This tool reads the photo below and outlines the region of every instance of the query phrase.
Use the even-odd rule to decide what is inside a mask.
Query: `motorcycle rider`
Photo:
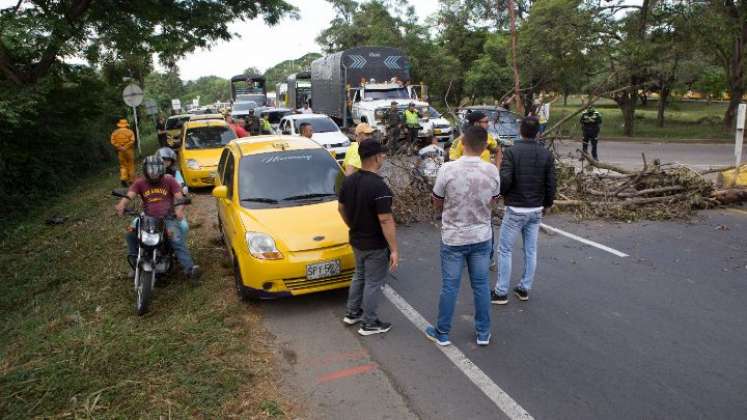
[[[182,187],[183,193],[187,194],[186,188],[186,184],[181,173],[178,168],[176,163],[177,161],[177,156],[176,152],[172,149],[168,147],[162,147],[156,151],[156,155],[163,161],[165,168],[165,173],[169,175],[173,176],[180,185]]]
[[[124,215],[125,208],[128,202],[139,196],[142,201],[145,214],[151,217],[163,218],[169,242],[174,253],[185,274],[195,282],[200,276],[199,266],[195,265],[187,247],[186,238],[179,225],[179,221],[183,220],[185,216],[184,205],[175,205],[175,202],[183,198],[180,186],[172,176],[167,174],[164,163],[158,155],[147,156],[143,163],[143,172],[144,176],[139,178],[130,186],[126,197],[121,199],[115,208],[118,215]],[[127,235],[128,255],[136,257],[138,253],[137,233],[133,228]]]

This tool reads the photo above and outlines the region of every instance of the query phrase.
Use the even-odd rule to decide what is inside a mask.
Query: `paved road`
[[[600,160],[629,167],[642,167],[641,152],[645,153],[648,161],[651,162],[658,157],[663,163],[670,162],[678,162],[689,165],[697,169],[705,169],[713,167],[734,165],[734,144],[697,144],[671,143],[609,142],[600,141],[598,151]],[[576,156],[576,150],[581,148],[580,142],[563,141],[558,144],[558,150],[562,156],[572,155]],[[742,161],[747,161],[747,147],[744,147]]]
[[[484,373],[534,418],[572,419],[689,418],[737,419],[747,417],[747,360],[744,353],[747,346],[747,212],[710,211],[691,223],[655,222],[613,224],[598,222],[578,224],[558,215],[547,218],[546,223],[630,254],[625,259],[560,235],[542,235],[536,285],[528,303],[512,299],[506,307],[493,307],[493,342],[486,348],[478,348],[473,342],[471,292],[464,282],[456,314],[452,342]],[[379,315],[395,325],[386,336],[360,337],[340,323],[346,293],[337,292],[262,304],[266,325],[277,338],[278,354],[291,393],[304,403],[315,418],[360,418],[486,419],[505,417],[481,391],[388,300],[383,303]],[[420,225],[399,230],[403,261],[391,287],[427,320],[434,321],[440,284],[438,249],[439,232],[434,226]],[[515,257],[514,267],[520,267],[520,252]]]

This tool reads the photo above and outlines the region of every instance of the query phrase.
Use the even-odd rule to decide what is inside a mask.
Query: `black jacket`
[[[554,202],[556,187],[554,160],[553,154],[535,140],[520,140],[504,152],[500,170],[501,193],[504,197],[504,202],[508,206],[532,208],[537,207],[550,207]]]

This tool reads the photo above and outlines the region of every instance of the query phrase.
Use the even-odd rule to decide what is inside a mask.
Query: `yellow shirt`
[[[351,144],[347,150],[346,155],[343,161],[343,169],[346,166],[352,166],[358,169],[362,168],[361,167],[361,159],[359,153],[358,154],[359,143],[356,141]]]
[[[492,151],[497,150],[498,144],[497,142],[489,132],[487,138],[487,147],[483,152],[480,157],[485,161],[489,163],[491,162],[490,156]],[[458,160],[463,154],[462,135],[455,140],[450,149],[449,154],[449,160]]]

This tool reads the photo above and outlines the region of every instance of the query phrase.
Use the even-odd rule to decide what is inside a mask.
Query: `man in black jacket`
[[[513,289],[515,294],[521,301],[526,301],[534,280],[537,258],[537,242],[542,216],[553,204],[556,186],[553,155],[536,140],[540,121],[535,117],[527,117],[522,121],[520,129],[522,140],[517,142],[505,152],[500,170],[501,191],[506,207],[500,231],[498,249],[500,265],[499,278],[495,288],[491,293],[491,303],[505,305],[508,301],[508,295],[511,273],[512,249],[518,235],[523,235],[524,271],[519,285]]]

